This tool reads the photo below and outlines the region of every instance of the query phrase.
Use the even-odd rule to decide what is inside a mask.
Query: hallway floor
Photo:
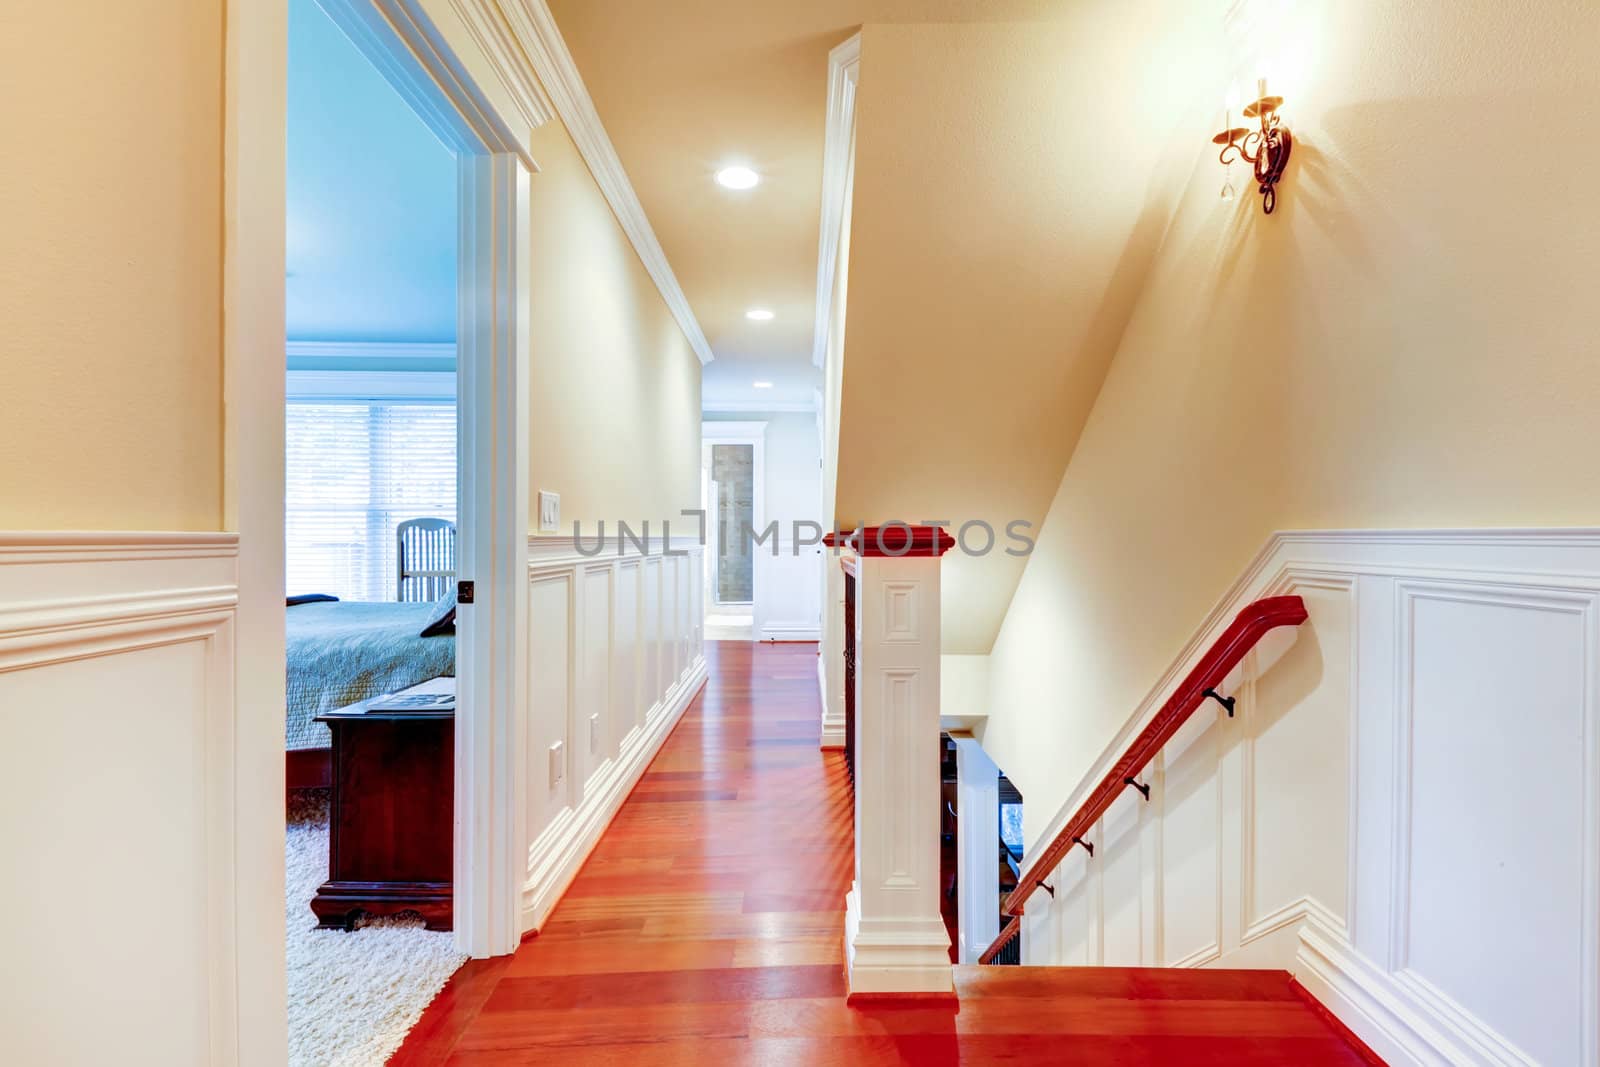
[[[957,967],[958,1004],[846,1005],[842,958],[843,902],[852,871],[851,794],[840,753],[820,751],[815,644],[707,643],[710,679],[624,805],[542,931],[511,957],[467,963],[431,1007],[390,1064],[498,1064],[755,1065],[1028,1063],[1125,1064],[1360,1064],[1364,1060],[1295,993],[1284,973],[1073,968]]]

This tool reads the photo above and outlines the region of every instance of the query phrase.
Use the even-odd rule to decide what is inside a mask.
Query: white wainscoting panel
[[[617,754],[610,687],[614,652],[612,648],[614,561],[582,564],[579,568],[581,595],[577,616],[581,628],[578,649],[577,683],[574,691],[583,696],[576,704],[576,715],[572,721],[575,752],[581,752],[583,792],[587,796],[594,788],[600,769]]]
[[[9,980],[0,1015],[8,1063],[228,1064],[238,1060],[234,895],[234,622],[237,599],[237,538],[221,534],[0,534],[0,783],[0,832],[9,877],[0,881],[0,910],[8,917],[3,953]]]
[[[703,549],[691,540],[666,545],[656,536],[642,553],[634,542],[584,540],[581,553],[572,538],[534,537],[529,546],[529,864],[523,894],[523,930],[538,930],[616,811],[706,679],[698,610]]]
[[[662,616],[662,559],[658,556],[650,556],[642,561],[644,592],[640,629],[643,646],[642,667],[647,700],[646,720],[653,720],[662,708],[661,698],[666,688],[666,676],[662,664],[661,620]]]
[[[611,615],[612,635],[611,684],[612,710],[615,726],[615,750],[620,751],[644,725],[649,702],[642,699],[639,663],[641,646],[639,640],[641,564],[637,558],[619,560],[615,567],[613,586],[615,591],[614,610]]]
[[[1023,926],[1025,963],[1285,967],[1393,1064],[1585,1065],[1600,1061],[1600,532],[1583,530],[1306,532],[1277,534],[1212,614],[1053,821],[1050,837],[1236,613],[1259,597],[1293,593],[1305,598],[1310,618],[1280,659],[1253,652],[1230,681],[1236,715],[1208,702],[1141,775],[1153,790],[1148,802],[1130,789],[1090,835],[1097,851],[1073,850],[1028,905]]]
[[[572,705],[574,607],[573,589],[578,566],[540,569],[530,560],[529,618],[528,813],[528,833],[535,834],[559,813],[572,807],[573,752]]]

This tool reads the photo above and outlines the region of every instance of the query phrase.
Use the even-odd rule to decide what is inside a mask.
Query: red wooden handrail
[[[1014,917],[980,958],[980,962],[991,960],[1017,931],[1026,901],[1080,838],[1084,838],[1127,787],[1127,780],[1134,777],[1171,739],[1206,698],[1205,691],[1217,687],[1267,632],[1282,626],[1298,626],[1309,617],[1301,596],[1281,596],[1261,599],[1244,608],[1216,642],[1201,658],[1150,722],[1090,794],[1084,803],[1040,855],[1026,868],[1019,883],[1002,904],[1002,913]]]

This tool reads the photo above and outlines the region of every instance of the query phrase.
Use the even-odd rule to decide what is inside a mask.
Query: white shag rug
[[[327,792],[306,793],[289,811],[286,856],[286,905],[289,1067],[380,1067],[397,1048],[428,1005],[467,957],[455,951],[452,933],[427,931],[419,917],[405,916],[363,921],[355,931],[318,930],[309,903],[328,872],[328,823]]]

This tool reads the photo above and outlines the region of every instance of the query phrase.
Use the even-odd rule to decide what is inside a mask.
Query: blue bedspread
[[[326,726],[312,721],[314,716],[387,692],[392,692],[430,679],[455,674],[455,637],[419,637],[435,607],[432,603],[332,602],[304,604],[287,608],[287,748],[292,750],[327,746],[331,740]]]

